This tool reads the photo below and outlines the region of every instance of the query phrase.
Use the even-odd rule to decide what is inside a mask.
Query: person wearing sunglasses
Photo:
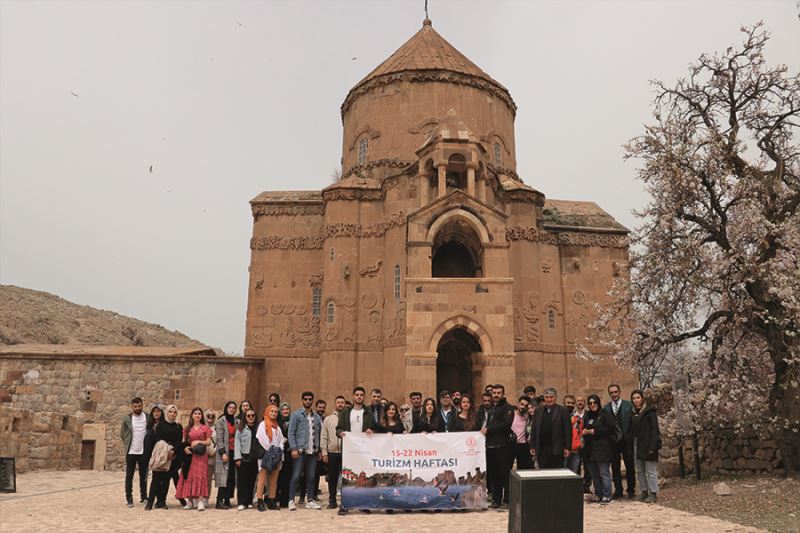
[[[611,500],[612,494],[612,486],[610,468],[614,448],[612,438],[616,430],[616,425],[613,415],[608,411],[601,408],[599,396],[593,394],[588,397],[588,411],[584,417],[584,427],[582,434],[584,441],[585,456],[588,460],[588,466],[594,484],[595,500],[607,505]]]
[[[234,461],[238,470],[237,479],[237,495],[238,511],[253,508],[254,489],[258,473],[258,463],[263,456],[265,451],[256,437],[258,422],[256,413],[252,408],[248,408],[244,413],[243,419],[239,423],[235,436]]]

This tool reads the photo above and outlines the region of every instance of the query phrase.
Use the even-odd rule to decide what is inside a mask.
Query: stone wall
[[[63,415],[59,413],[34,411],[24,409],[0,406],[0,456],[16,458],[16,469],[18,473],[39,469],[51,469],[64,470],[80,467],[82,422],[78,417]]]
[[[117,469],[124,466],[124,453],[119,434],[122,417],[130,411],[130,399],[137,396],[143,397],[147,412],[155,404],[175,404],[179,410],[179,421],[185,422],[191,409],[196,406],[221,410],[226,400],[250,399],[259,407],[266,401],[260,388],[263,360],[254,358],[223,357],[210,355],[165,355],[153,349],[120,347],[117,354],[104,350],[64,353],[32,353],[24,347],[8,347],[0,351],[0,406],[21,410],[30,409],[35,412],[29,419],[22,415],[17,423],[22,429],[15,438],[14,456],[22,460],[21,450],[29,449],[25,465],[34,468],[64,468],[80,465],[80,451],[69,450],[78,463],[57,459],[44,459],[45,440],[35,428],[58,427],[58,439],[63,439],[62,419],[68,428],[74,419],[78,449],[82,440],[95,440],[95,468]]]
[[[700,470],[703,475],[710,473],[731,474],[784,473],[782,460],[776,441],[767,434],[760,434],[752,429],[739,430],[725,429],[699,432],[697,436],[697,447],[700,459]],[[664,439],[663,447],[660,455],[662,476],[679,476],[678,458],[679,448],[683,447],[685,471],[687,475],[694,474],[695,457],[694,452],[693,437],[689,436],[682,438],[667,435]]]

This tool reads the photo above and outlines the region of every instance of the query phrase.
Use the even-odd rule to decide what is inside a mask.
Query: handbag
[[[193,455],[205,455],[207,452],[207,448],[205,444],[199,443],[198,444],[194,446],[191,450]]]
[[[264,454],[261,460],[261,467],[265,469],[269,472],[273,472],[277,466],[282,461],[283,457],[283,453],[280,447],[275,446],[271,446]]]

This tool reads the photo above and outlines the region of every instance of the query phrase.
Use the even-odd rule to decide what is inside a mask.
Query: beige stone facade
[[[245,356],[265,359],[263,391],[279,391],[291,401],[307,388],[326,398],[349,391],[357,384],[382,387],[385,395],[398,400],[414,389],[431,396],[443,388],[477,391],[489,383],[504,383],[512,396],[526,384],[557,386],[561,393],[602,391],[610,380],[633,384],[631,374],[608,363],[587,362],[576,357],[576,346],[586,342],[587,329],[615,276],[624,275],[628,257],[627,230],[592,202],[550,200],[517,176],[514,125],[516,106],[508,91],[443,39],[426,19],[422,29],[350,91],[341,108],[343,125],[342,178],[322,191],[263,192],[251,201],[253,219]]]
[[[15,345],[0,347],[0,455],[16,458],[18,470],[83,468],[99,470],[123,468],[124,452],[119,432],[122,417],[130,411],[130,399],[142,396],[147,411],[155,404],[175,404],[179,410],[179,421],[185,424],[193,407],[212,408],[220,412],[226,400],[250,399],[257,405],[263,406],[261,399],[262,361],[250,358],[218,356],[211,348],[194,349],[114,346]]]

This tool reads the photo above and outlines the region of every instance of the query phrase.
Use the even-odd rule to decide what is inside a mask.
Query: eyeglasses
[[[400,411],[402,412],[406,412],[410,410],[407,408],[401,408]]]
[[[597,405],[597,402],[593,401],[589,401],[588,404],[591,405]]]
[[[215,419],[215,416],[213,415],[206,415],[206,418],[210,420],[211,420]]]
[[[246,414],[246,418],[255,418],[255,415],[248,414],[247,416]]]
[[[312,402],[313,400],[313,398],[303,398],[303,400],[301,400],[305,403],[306,402]]]

